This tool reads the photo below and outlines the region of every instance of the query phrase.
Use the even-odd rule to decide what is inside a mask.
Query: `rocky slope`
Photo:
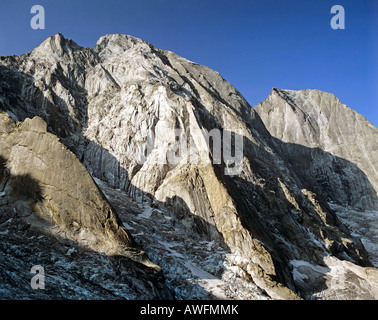
[[[339,127],[335,115],[350,116],[336,100],[323,93],[310,97],[295,93],[281,98],[286,91],[274,90],[262,106],[252,108],[235,88],[214,71],[184,59],[171,52],[160,50],[139,39],[119,34],[103,36],[92,49],[82,47],[58,34],[49,38],[29,54],[0,58],[0,108],[18,121],[38,116],[46,121],[48,131],[60,138],[61,142],[75,154],[105,193],[126,227],[155,263],[162,267],[169,287],[180,298],[204,298],[209,297],[294,299],[303,298],[376,298],[376,272],[362,243],[341,221],[326,201],[333,201],[339,205],[376,209],[376,139],[369,136],[377,130],[357,117],[348,129]],[[350,138],[361,126],[359,139],[367,139],[367,147],[361,156],[355,149],[347,150],[348,144],[340,144],[345,134]],[[72,212],[64,201],[54,200],[55,194],[51,201],[61,203],[56,212]],[[330,138],[316,137],[323,125],[328,128]],[[342,286],[333,285],[341,276],[345,280]],[[77,181],[77,193],[87,194]],[[216,251],[209,259],[203,259],[212,248]],[[313,106],[314,101],[322,105],[318,112]],[[294,106],[302,108],[299,116]],[[182,285],[189,278],[192,285]],[[302,125],[307,118],[309,129]]]
[[[15,299],[32,298],[87,298],[86,292],[90,292],[90,298],[123,298],[126,292],[135,298],[168,298],[172,297],[164,281],[160,268],[149,261],[145,253],[137,247],[131,235],[121,225],[118,216],[85,168],[75,156],[59,140],[56,136],[46,132],[46,123],[40,118],[27,119],[21,123],[15,123],[6,113],[0,112],[0,213],[1,260],[0,276],[2,287],[0,291],[1,298]],[[41,293],[32,289],[27,279],[32,279],[27,275],[33,265],[43,265],[48,274],[48,290]],[[116,270],[120,275],[113,274],[116,264],[124,265]],[[101,282],[108,274],[114,280]],[[69,278],[70,285],[65,284],[65,278]]]
[[[313,191],[324,197],[329,201],[335,202],[346,207],[350,206],[361,210],[378,208],[377,192],[378,188],[378,129],[363,117],[343,104],[334,95],[316,90],[304,90],[298,91],[274,89],[269,97],[262,103],[255,108],[268,130],[275,139],[280,149],[280,152],[303,179],[306,187],[312,188]],[[304,146],[302,154],[298,155],[296,146]]]
[[[334,95],[316,90],[303,90],[299,91],[274,89],[269,97],[255,108],[267,128],[272,135],[280,153],[289,164],[292,170],[301,177],[303,188],[309,189],[325,199],[343,222],[355,234],[362,240],[369,252],[371,261],[377,266],[377,245],[378,233],[376,229],[378,218],[378,200],[377,196],[378,184],[378,129],[363,117],[342,103]]]

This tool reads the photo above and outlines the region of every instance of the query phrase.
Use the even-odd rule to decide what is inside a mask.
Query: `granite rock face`
[[[334,95],[316,90],[303,90],[299,91],[274,89],[269,97],[255,108],[267,128],[272,135],[281,155],[297,175],[301,177],[301,185],[320,196],[327,201],[343,223],[362,240],[369,252],[371,261],[377,266],[377,243],[378,199],[377,195],[378,185],[378,129],[363,117],[342,103]]]
[[[304,90],[298,91],[274,89],[269,97],[262,103],[255,108],[268,130],[276,140],[282,154],[303,179],[305,186],[311,186],[312,190],[328,200],[344,206],[348,206],[361,210],[378,208],[377,192],[378,188],[378,129],[363,117],[343,104],[334,95],[316,90]],[[305,152],[301,154],[296,153],[297,145],[306,147]]]
[[[87,263],[87,273],[100,273],[103,278],[114,263],[112,260],[115,255],[129,267],[128,274],[119,277],[120,285],[125,286],[124,292],[132,292],[133,272],[139,274],[138,284],[144,295],[153,298],[170,298],[171,296],[165,285],[160,268],[149,261],[145,253],[138,248],[129,232],[123,227],[116,213],[102,192],[77,157],[62,144],[57,137],[46,131],[47,124],[40,117],[28,118],[23,123],[15,123],[6,113],[0,112],[0,153],[1,227],[2,244],[0,250],[2,258],[0,275],[5,285],[1,292],[3,298],[34,298],[39,296],[30,287],[23,276],[29,271],[32,265],[43,263],[48,268],[53,267],[48,255],[54,256],[56,260],[61,260],[66,254],[75,252],[76,261],[72,261],[74,268]],[[63,279],[55,280],[48,293],[44,292],[38,297],[49,298],[81,298],[85,297],[80,291],[94,286],[84,284],[87,279],[80,279],[80,272],[77,272],[77,279],[70,281],[73,286],[71,297],[58,292],[63,283]],[[108,291],[101,286],[92,292],[92,298],[122,298],[123,292],[114,288]],[[103,253],[102,261],[106,266],[101,270],[94,262],[100,259],[90,251],[99,251]],[[13,281],[19,285],[10,284],[6,277],[9,268],[13,269]],[[23,258],[20,264],[15,261],[20,253]],[[53,246],[66,248],[67,253]],[[37,237],[45,239],[40,241],[33,239]],[[33,250],[39,257],[33,256]],[[65,267],[62,262],[60,269]],[[54,274],[60,273],[55,270]]]
[[[32,119],[27,118],[22,124],[15,125],[7,114],[2,113],[3,122],[9,123],[5,128],[6,136],[2,131],[1,148],[1,156],[6,159],[6,165],[10,176],[2,190],[7,194],[20,193],[20,197],[14,197],[22,199],[25,191],[25,199],[30,198],[35,200],[35,210],[43,216],[46,212],[56,224],[69,228],[85,229],[99,237],[103,237],[105,241],[114,241],[126,246],[132,246],[132,239],[125,229],[119,227],[119,222],[115,213],[85,168],[76,157],[60,143],[58,138],[46,132],[46,123],[40,118],[36,117]],[[36,181],[36,184],[29,187],[27,180]],[[17,177],[29,177],[24,180]],[[10,131],[13,126],[14,130]]]
[[[38,116],[46,122],[48,131],[59,137],[62,143],[83,163],[90,174],[107,193],[109,202],[118,209],[122,221],[127,224],[154,262],[162,264],[170,288],[182,298],[192,298],[189,288],[179,290],[178,279],[185,279],[188,268],[193,275],[200,275],[201,255],[184,245],[185,241],[218,247],[224,260],[214,265],[213,277],[229,288],[240,282],[244,289],[252,285],[258,294],[243,297],[282,299],[315,298],[335,298],[342,289],[345,297],[354,298],[353,292],[359,289],[362,297],[377,297],[374,288],[362,288],[375,273],[368,254],[360,240],[341,221],[330,205],[352,206],[357,209],[376,209],[376,140],[371,135],[378,131],[350,110],[345,110],[335,97],[318,91],[292,92],[277,89],[259,106],[252,108],[237,90],[215,71],[182,58],[171,52],[160,50],[145,41],[129,36],[114,34],[101,37],[93,49],[83,48],[57,33],[31,52],[20,56],[0,57],[0,108],[18,121]],[[359,275],[349,283],[344,281],[345,287],[331,288],[340,272],[331,272],[334,265]],[[354,133],[368,142],[365,152],[360,155],[356,149],[345,150]],[[119,203],[121,197],[131,206],[143,206],[156,213],[146,215]],[[339,125],[338,113],[354,122],[344,128]],[[139,231],[133,223],[136,214],[145,217]],[[57,212],[72,211],[63,201],[57,201],[62,206],[55,208]],[[169,267],[168,261],[178,266],[179,275]],[[87,193],[77,181],[78,195]],[[173,237],[178,250],[167,244]],[[97,221],[83,221],[89,228]],[[235,294],[228,294],[229,298],[241,298]],[[38,120],[24,121],[25,126]],[[159,240],[165,250],[155,245]],[[122,237],[131,238],[122,231]]]

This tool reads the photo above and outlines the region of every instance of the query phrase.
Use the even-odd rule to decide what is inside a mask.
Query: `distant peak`
[[[61,34],[61,33],[57,33],[57,34],[51,36],[46,39],[42,44],[45,43],[49,43],[54,42],[54,43],[63,45],[66,42],[70,40],[71,41],[73,40],[67,39]]]
[[[106,34],[100,37],[97,42],[100,42],[105,40],[118,39],[126,39],[133,38],[138,39],[134,37],[133,36],[124,34],[117,33],[113,33],[111,34]]]
[[[325,94],[327,95],[331,93],[316,89],[302,89],[298,90],[286,89],[272,87],[272,92],[290,94],[307,94],[314,93],[321,94]]]
[[[276,94],[285,100],[291,100],[293,101],[297,99],[306,99],[306,97],[324,96],[329,97],[333,97],[337,99],[333,94],[316,89],[308,89],[294,90],[286,89],[272,88],[272,93],[270,94]]]
[[[358,113],[346,105],[342,103],[338,97],[331,93],[327,92],[317,89],[312,89],[292,90],[286,89],[272,88],[272,93],[267,97],[266,101],[276,97],[285,101],[291,107],[293,111],[300,110],[305,113],[309,113],[316,109],[320,110],[324,113],[326,108],[334,110],[336,107],[338,111],[343,110],[343,112],[349,112]],[[280,106],[280,104],[275,104],[276,108]]]
[[[66,38],[60,33],[58,33],[54,35],[49,38],[56,38],[66,40]]]
[[[48,38],[43,42],[37,48],[32,51],[36,51],[35,50],[40,54],[45,54],[49,52],[55,53],[59,55],[60,56],[73,50],[81,48],[81,47],[72,40],[64,37],[61,33],[58,33]]]
[[[276,88],[272,88],[272,92],[281,93],[286,93],[288,94],[298,92],[303,91],[305,90],[294,90],[286,89]]]
[[[95,48],[102,50],[103,48],[110,47],[116,47],[124,49],[122,50],[127,50],[131,48],[136,45],[146,45],[151,46],[150,44],[143,40],[132,36],[118,33],[114,33],[116,34],[107,34],[103,36],[100,37],[97,42]]]
[[[130,35],[123,34],[117,33],[113,33],[115,34],[107,34],[100,37],[96,43],[97,45],[103,42],[113,42],[126,41],[141,42],[145,42],[144,40],[134,37]]]

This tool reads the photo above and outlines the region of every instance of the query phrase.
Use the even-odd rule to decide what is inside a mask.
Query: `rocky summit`
[[[7,299],[369,299],[378,299],[378,228],[378,129],[331,94],[315,90],[292,91],[274,88],[266,100],[252,108],[239,92],[216,72],[131,36],[112,34],[101,37],[92,49],[83,47],[57,33],[27,54],[0,58],[0,298]],[[45,269],[44,290],[32,289],[30,270],[34,264]]]

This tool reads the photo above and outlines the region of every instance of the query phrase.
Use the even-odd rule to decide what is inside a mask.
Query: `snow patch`
[[[192,262],[188,261],[185,263],[185,267],[186,267],[191,271],[194,276],[198,277],[201,281],[199,283],[205,290],[210,292],[216,297],[220,299],[228,299],[228,298],[225,294],[224,290],[225,286],[225,282],[220,279],[201,269],[196,266],[192,263]]]
[[[360,239],[369,255],[369,259],[375,267],[378,267],[378,249],[377,251],[378,243],[378,211],[371,210],[361,211],[356,210],[338,205],[334,203],[328,203],[332,210],[334,210],[337,216],[342,222],[351,231],[352,235]]]
[[[147,207],[143,212],[144,213],[139,214],[138,217],[139,218],[149,219],[151,216],[153,212],[153,209],[151,207]]]

